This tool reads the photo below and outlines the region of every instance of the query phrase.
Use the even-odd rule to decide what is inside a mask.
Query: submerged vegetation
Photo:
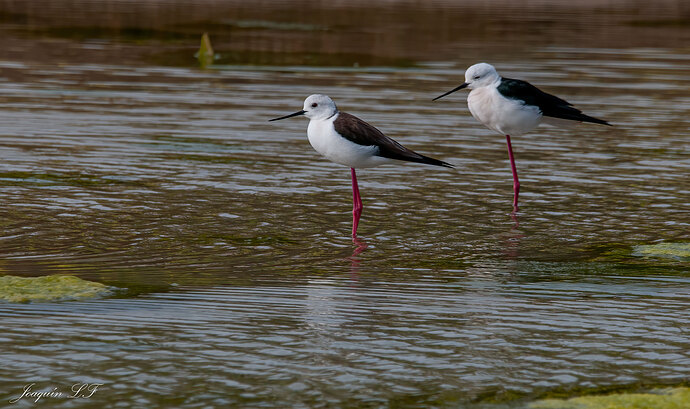
[[[0,276],[0,301],[24,303],[29,302],[44,302],[83,299],[101,297],[110,295],[112,291],[109,287],[103,284],[84,280],[74,276],[66,275],[54,275],[38,277],[20,277],[7,275],[5,276]]]
[[[204,33],[201,38],[200,48],[199,49],[195,56],[199,62],[200,68],[205,68],[209,65],[213,63],[214,57],[214,51],[207,33]]]
[[[645,393],[619,393],[607,395],[584,396],[567,399],[546,399],[535,402],[530,405],[530,409],[678,409],[690,407],[690,388],[683,387],[669,389],[655,390]]]
[[[641,245],[633,247],[633,255],[642,257],[655,258],[669,258],[681,261],[690,261],[690,243],[679,242],[673,243],[665,243],[661,243],[650,245]]]

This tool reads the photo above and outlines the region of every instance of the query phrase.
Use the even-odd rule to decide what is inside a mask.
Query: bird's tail
[[[446,162],[429,157],[420,154],[420,160],[417,162],[421,163],[438,166],[446,167],[450,168],[454,168],[454,166]]]
[[[613,126],[611,124],[606,121],[583,114],[579,114],[576,119],[583,122],[585,122],[600,124],[609,126]]]
[[[546,110],[542,113],[545,117],[549,117],[582,122],[586,122],[611,126],[607,121],[592,117],[583,113],[579,110],[571,106],[559,106],[557,110]]]
[[[454,166],[446,162],[439,160],[420,154],[405,147],[389,138],[390,144],[379,146],[379,150],[378,155],[386,158],[432,165],[453,168]]]
[[[408,150],[404,155],[400,154],[396,155],[386,155],[385,157],[398,160],[419,163],[450,168],[454,168],[454,166],[446,162],[436,159]]]

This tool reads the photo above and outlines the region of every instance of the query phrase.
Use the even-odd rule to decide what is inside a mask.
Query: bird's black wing
[[[601,124],[610,126],[609,122],[586,115],[566,101],[560,98],[542,91],[525,81],[506,78],[502,78],[500,84],[497,88],[503,97],[522,101],[527,105],[537,106],[541,110],[542,115],[556,118]]]
[[[388,137],[375,127],[360,119],[354,116],[344,112],[339,112],[337,117],[334,122],[335,130],[342,136],[352,142],[360,145],[369,146],[377,146],[379,149],[378,156],[392,159],[422,163],[439,166],[454,167],[445,162],[419,154],[405,147]]]

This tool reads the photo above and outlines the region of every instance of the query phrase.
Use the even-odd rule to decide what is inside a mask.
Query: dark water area
[[[526,408],[539,397],[688,385],[690,378],[690,256],[690,96],[690,7],[683,1],[544,2],[432,2],[20,1],[0,1],[0,274],[28,277],[65,273],[118,288],[110,298],[20,304],[1,301],[0,407],[83,407]],[[461,91],[434,103],[431,99],[463,82],[465,67],[480,61],[490,62],[506,77],[521,78],[562,97],[589,114],[612,122],[613,128],[584,124],[562,129],[545,126],[512,140],[522,187],[520,212],[511,216],[512,181],[504,139],[472,119]],[[319,157],[306,140],[306,121],[298,118],[269,124],[268,119],[298,110],[310,93],[328,93],[342,110],[361,117],[410,148],[456,165],[452,170],[403,163],[358,171],[364,206],[357,244],[350,239],[351,197],[349,170]],[[8,402],[30,383],[38,390],[68,390],[77,382],[104,384],[90,399]],[[194,56],[203,32],[209,33],[217,57],[203,70]]]

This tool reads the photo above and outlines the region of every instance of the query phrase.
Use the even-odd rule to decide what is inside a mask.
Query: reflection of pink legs
[[[506,237],[504,253],[508,258],[513,260],[517,259],[519,254],[520,244],[521,239],[526,236],[519,230],[519,216],[517,212],[511,212],[510,217],[515,222],[509,233],[507,233]]]
[[[518,210],[518,200],[520,185],[517,172],[513,153],[512,148],[510,136],[506,134],[506,139],[508,148],[509,156],[513,178],[514,184],[513,183],[514,193],[513,208],[516,213]]]
[[[352,238],[353,243],[356,247],[353,252],[351,256],[347,258],[351,261],[351,266],[350,270],[351,274],[351,278],[354,285],[359,281],[360,263],[359,254],[360,254],[367,249],[368,245],[357,237]]]
[[[357,228],[360,218],[362,212],[363,206],[358,186],[355,170],[354,168],[351,168],[352,185],[353,195],[353,217],[352,238],[356,237]]]
[[[356,247],[351,256],[352,261],[353,259],[353,265],[355,260],[354,258],[367,249],[368,245],[368,244],[356,237],[353,237],[353,244],[358,247]]]

